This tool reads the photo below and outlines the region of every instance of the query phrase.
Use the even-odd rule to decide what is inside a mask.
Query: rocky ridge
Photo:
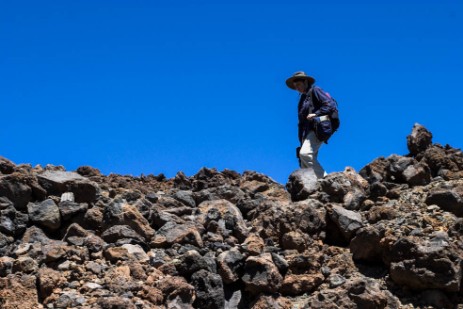
[[[249,171],[242,174],[229,170],[202,169],[190,178],[180,172],[171,180],[162,175],[139,176],[103,175],[95,168],[84,166],[71,173],[60,166],[32,167],[26,164],[17,164],[0,157],[0,308],[340,308],[463,308],[462,268],[463,264],[463,157],[461,150],[432,143],[432,134],[417,123],[406,140],[410,154],[378,158],[357,172],[350,168],[317,181],[308,170],[298,170],[291,174],[285,187],[264,175]]]

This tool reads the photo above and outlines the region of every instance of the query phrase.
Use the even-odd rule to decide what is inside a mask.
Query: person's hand
[[[308,120],[310,120],[318,115],[314,114],[309,114],[307,117]]]

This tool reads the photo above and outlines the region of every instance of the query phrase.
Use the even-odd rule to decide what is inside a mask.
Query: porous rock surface
[[[463,155],[460,150],[431,143],[432,134],[422,126],[416,124],[406,143],[411,153],[378,158],[356,173],[352,168],[331,174],[320,180],[313,179],[310,172],[298,170],[290,176],[286,187],[261,174],[249,171],[242,174],[228,170],[203,169],[189,178],[180,171],[172,180],[160,175],[139,176],[102,175],[96,168],[84,166],[71,173],[58,166],[34,167],[17,164],[0,157],[0,308],[312,308],[463,308],[462,268],[463,264]]]

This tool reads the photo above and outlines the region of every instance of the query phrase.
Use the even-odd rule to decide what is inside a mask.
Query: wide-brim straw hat
[[[299,71],[299,72],[294,73],[291,77],[286,80],[286,85],[291,89],[296,90],[293,83],[294,83],[295,80],[307,80],[309,81],[309,85],[313,84],[315,81],[315,79],[313,77],[309,76],[304,72],[303,71]]]

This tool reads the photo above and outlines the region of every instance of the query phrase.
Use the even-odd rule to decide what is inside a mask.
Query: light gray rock
[[[60,203],[61,202],[65,202],[69,201],[70,202],[74,202],[75,200],[75,198],[74,193],[70,192],[66,192],[61,195]]]
[[[129,256],[141,263],[146,262],[148,262],[150,258],[149,258],[148,254],[144,251],[142,247],[138,245],[126,244],[122,245],[122,247],[126,249],[127,249]]]
[[[357,230],[363,227],[362,218],[360,214],[356,212],[345,209],[339,206],[333,206],[331,211],[329,213],[331,220],[336,224],[344,238],[348,241],[350,241],[354,235]]]
[[[303,200],[307,198],[314,193],[319,189],[318,178],[312,169],[298,169],[290,174],[286,187],[291,196],[292,201],[299,201]]]

